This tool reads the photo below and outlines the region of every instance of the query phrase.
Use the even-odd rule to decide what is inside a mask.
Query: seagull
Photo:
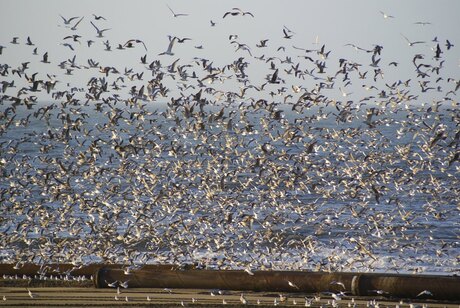
[[[295,288],[296,289],[300,289],[296,284],[290,281],[288,281],[288,285],[291,287]]]
[[[346,97],[352,94],[353,93],[348,93],[344,91],[345,90],[341,88],[343,87],[339,87],[339,89],[341,92],[343,97]]]
[[[345,290],[346,288],[343,282],[337,281],[333,281],[330,283],[331,285],[334,284],[338,285],[344,288]]]
[[[103,37],[103,32],[108,31],[106,30],[111,30],[109,29],[104,29],[100,30],[91,20],[90,22],[96,30],[98,35],[98,37]]]
[[[241,16],[248,15],[249,15],[253,17],[255,16],[250,12],[246,11],[246,12],[242,10],[239,8],[232,8],[233,11],[229,11],[224,14],[223,17],[224,18],[229,15],[234,16],[243,15]]]
[[[250,268],[248,267],[244,269],[245,272],[252,276],[254,275],[254,274]]]
[[[383,16],[384,19],[393,18],[394,18],[394,16],[386,14],[385,12],[381,11],[380,12]]]
[[[28,293],[29,297],[33,299],[34,298],[38,297],[38,295],[34,293],[29,289],[27,288]]]
[[[240,301],[243,305],[247,305],[248,303],[247,299],[245,298],[243,293],[241,293],[240,297]]]
[[[170,38],[170,42],[168,47],[166,51],[162,53],[158,54],[161,55],[174,55],[174,52],[173,54],[172,49],[177,38],[175,37],[171,38],[173,39]]]
[[[411,42],[407,37],[402,34],[401,34],[406,41],[407,41],[409,46],[412,46],[416,44],[422,44],[426,42],[422,41],[419,41]]]
[[[82,20],[84,19],[84,16],[80,18],[76,23],[76,24],[71,27],[71,31],[72,29],[73,31],[77,30],[77,27]]]
[[[13,37],[12,41],[9,43],[14,44],[19,44],[18,39],[20,38],[18,37]]]
[[[48,60],[48,52],[46,52],[43,56],[42,60],[40,61],[43,63],[50,63]]]
[[[420,21],[418,22],[414,22],[414,24],[419,25],[431,25],[431,22],[424,22]]]
[[[263,47],[267,47],[266,43],[268,42],[268,39],[263,39],[265,40],[260,40],[260,43],[255,45],[257,46],[255,47],[259,47],[259,48]]]
[[[180,13],[175,13],[168,4],[167,6],[168,8],[172,13],[175,18],[177,17],[184,16],[188,16],[188,14]]]
[[[105,282],[106,282],[108,287],[112,287],[113,288],[117,287],[117,282],[118,282],[117,280],[111,283],[109,283],[106,279]]]
[[[63,40],[71,39],[75,42],[79,42],[81,45],[81,43],[78,39],[82,37],[79,35],[70,35],[65,37],[64,36]]]
[[[423,295],[432,296],[433,296],[433,293],[431,291],[427,290],[425,290],[421,291],[418,295],[415,296],[418,297],[419,297]]]
[[[69,48],[73,51],[74,51],[74,49],[72,45],[68,43],[62,43],[64,44],[60,44],[62,45]]]
[[[146,51],[147,51],[146,45],[145,44],[142,40],[136,39],[131,39],[129,40],[122,46],[128,48],[132,48],[135,46],[132,44],[137,43],[142,43]]]
[[[239,49],[248,51],[249,55],[253,56],[252,55],[252,54],[248,45],[236,42],[237,41],[233,41],[229,42],[232,44],[236,43],[238,45],[236,50],[234,51],[238,51]]]
[[[106,20],[106,18],[102,16],[94,14],[91,15],[93,15],[95,20],[100,20],[101,19]]]
[[[60,16],[63,20],[65,25],[69,25],[72,21],[73,20],[78,19],[76,18],[80,18],[78,16],[69,18],[70,19],[67,19],[61,15]]]
[[[289,35],[287,30],[285,29],[283,29],[283,34],[284,34],[283,38],[289,39],[292,38],[293,35],[291,34]]]
[[[27,37],[27,41],[26,44],[30,46],[34,46],[34,45],[31,40],[30,37]]]

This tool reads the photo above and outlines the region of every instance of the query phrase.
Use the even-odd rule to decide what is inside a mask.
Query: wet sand
[[[0,306],[5,307],[88,307],[112,307],[139,306],[160,307],[205,306],[211,307],[223,305],[224,299],[228,306],[243,306],[240,301],[240,291],[223,291],[225,294],[211,294],[212,290],[194,289],[176,289],[172,290],[158,289],[121,289],[118,295],[116,289],[98,289],[90,287],[30,287],[33,298],[31,298],[26,287],[0,287]],[[354,303],[359,307],[377,307],[377,303],[382,307],[388,307],[413,308],[426,306],[431,307],[459,307],[459,303],[424,301],[393,301],[382,298],[355,298],[353,303],[351,297],[346,297],[336,303],[341,307],[353,307]],[[305,296],[312,299],[314,294],[282,294],[288,298],[281,303],[279,294],[274,292],[245,292],[244,295],[250,304],[245,306],[272,307],[276,303],[280,306],[292,306],[305,307]],[[312,300],[311,307],[333,307],[333,299],[327,295],[321,295],[320,301]],[[375,299],[376,303],[370,302]]]

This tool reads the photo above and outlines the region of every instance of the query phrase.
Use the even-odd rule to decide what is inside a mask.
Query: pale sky
[[[121,70],[125,67],[141,70],[140,57],[147,54],[147,63],[157,59],[167,66],[178,58],[183,65],[198,57],[209,59],[219,66],[230,63],[241,56],[250,59],[249,52],[242,50],[236,51],[236,44],[230,44],[229,35],[238,35],[237,42],[247,44],[254,56],[264,56],[292,57],[294,65],[304,53],[293,46],[309,49],[319,49],[324,43],[331,54],[327,64],[331,72],[335,72],[341,57],[369,65],[370,55],[345,44],[353,44],[366,49],[372,49],[375,43],[383,46],[382,63],[386,66],[393,61],[398,62],[398,68],[386,69],[388,81],[409,78],[413,72],[412,58],[418,52],[432,58],[436,42],[431,41],[437,36],[447,66],[444,70],[445,79],[450,77],[458,80],[460,75],[460,36],[459,1],[421,1],[417,0],[399,1],[347,1],[339,0],[317,1],[213,1],[209,0],[187,1],[91,1],[47,0],[41,1],[1,0],[0,21],[0,45],[4,46],[0,64],[7,64],[14,68],[29,60],[32,74],[35,69],[40,75],[57,74],[62,81],[74,85],[88,81],[89,72],[80,72],[66,77],[56,65],[75,56],[78,65],[86,65],[89,58],[99,62],[101,66],[114,66]],[[174,56],[159,56],[169,45],[168,35],[193,39],[182,44],[176,43],[173,48]],[[260,63],[252,68],[255,84],[261,84],[268,71],[268,62],[265,68]],[[117,44],[123,44],[130,39],[138,39],[143,41],[148,49],[147,53],[140,44],[129,50],[116,50]],[[68,18],[76,16],[84,18],[75,31],[66,28],[60,15]],[[221,17],[236,7],[255,15]],[[102,38],[98,38],[90,20],[101,29],[108,29]],[[74,34],[80,35],[81,44],[62,38]],[[283,27],[293,30],[292,39],[283,38]],[[49,54],[50,65],[39,63],[45,51]],[[422,41],[426,43],[409,46],[403,35],[411,41]],[[456,46],[447,53],[445,45],[446,39]],[[268,39],[266,48],[255,47],[262,39]],[[104,51],[104,43],[108,39],[113,51]],[[174,18],[168,6],[178,13],[189,14]],[[103,15],[107,20],[95,20],[92,14]],[[19,37],[19,45],[11,45],[12,37]],[[29,35],[35,46],[24,45]],[[86,44],[87,40],[95,40],[94,45],[88,48]],[[62,44],[72,43],[74,51]],[[287,48],[284,52],[277,51],[280,46]],[[38,55],[33,56],[32,51],[36,46]],[[386,18],[381,12],[394,17]],[[416,22],[426,22],[430,24],[421,25]],[[359,89],[349,88],[350,93]],[[213,28],[210,21],[217,23]],[[309,84],[308,80],[298,82]],[[196,46],[204,46],[198,50]]]

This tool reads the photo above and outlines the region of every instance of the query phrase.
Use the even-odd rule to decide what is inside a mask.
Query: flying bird
[[[401,34],[406,41],[407,41],[409,46],[412,46],[416,44],[422,44],[426,42],[422,41],[417,41],[411,42],[407,37],[402,34]]]
[[[102,30],[97,27],[91,20],[90,22],[96,30],[97,32],[98,37],[103,37],[103,33],[106,31],[111,30],[109,29],[102,29]]]
[[[100,20],[101,19],[106,20],[106,18],[100,15],[92,14],[93,15],[95,20]]]
[[[431,25],[431,23],[429,22],[417,21],[419,22],[414,22],[414,24],[419,25]]]
[[[384,19],[393,18],[394,18],[394,16],[386,14],[385,12],[381,11],[379,11],[382,15]]]
[[[168,8],[172,13],[175,18],[182,16],[188,16],[188,14],[182,13],[175,13],[169,5],[167,5]]]
[[[239,8],[232,8],[233,11],[229,11],[224,14],[223,17],[224,18],[229,15],[234,16],[243,15],[241,16],[248,15],[249,15],[253,17],[255,16],[250,12],[248,11],[244,11]]]
[[[69,18],[70,19],[67,19],[61,15],[60,16],[63,20],[65,25],[69,25],[72,21],[79,18],[78,16]]]
[[[84,18],[84,16],[80,18],[76,23],[76,24],[71,27],[71,30],[75,31],[76,29],[77,31],[77,27],[81,22]]]
[[[421,291],[418,295],[415,296],[418,297],[425,295],[428,296],[433,296],[433,293],[431,291],[427,290],[425,290]]]
[[[141,43],[144,47],[147,52],[147,48],[145,44],[142,40],[136,39],[131,39],[129,40],[122,46],[128,48],[133,48],[135,43]]]
[[[166,51],[162,53],[158,54],[161,55],[174,55],[174,52],[173,54],[172,49],[177,38],[176,37],[172,37],[172,39],[170,36],[170,42]]]
[[[27,37],[27,40],[26,45],[33,46],[34,46],[34,45],[31,40],[30,37]]]

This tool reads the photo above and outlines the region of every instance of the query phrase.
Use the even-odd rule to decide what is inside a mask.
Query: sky
[[[7,64],[14,68],[29,60],[31,69],[37,71],[42,78],[47,74],[56,74],[62,85],[78,86],[87,82],[93,72],[80,72],[66,76],[56,65],[75,56],[79,65],[86,64],[89,57],[104,66],[115,66],[120,69],[126,68],[143,69],[139,64],[140,56],[147,55],[147,63],[157,59],[167,66],[177,59],[184,64],[199,58],[205,58],[220,66],[230,63],[241,56],[258,63],[250,68],[255,84],[261,84],[269,71],[268,66],[255,60],[244,50],[236,50],[237,45],[232,40],[245,44],[249,47],[253,56],[292,57],[294,64],[304,53],[293,46],[317,51],[323,44],[331,53],[329,70],[338,69],[338,59],[344,58],[368,64],[371,56],[346,44],[353,44],[365,49],[372,49],[375,44],[383,46],[382,63],[398,62],[398,68],[386,70],[388,81],[413,75],[412,57],[418,53],[431,55],[436,44],[433,40],[436,36],[443,49],[447,38],[453,45],[460,44],[460,21],[457,15],[460,10],[460,2],[447,0],[435,1],[392,1],[348,1],[338,0],[316,1],[214,1],[208,0],[186,1],[90,1],[46,0],[42,1],[18,0],[1,0],[0,21],[0,46],[4,46],[0,60],[0,64]],[[460,75],[460,53],[455,50],[444,54],[447,66],[444,71],[446,78],[458,79]],[[169,42],[168,35],[192,39],[182,44],[176,43],[173,48],[174,56],[158,55],[167,49]],[[123,44],[131,39],[143,40],[147,50],[140,44],[129,50],[116,50],[117,44]],[[64,24],[61,15],[66,18],[85,17],[74,32]],[[239,8],[254,15],[222,17],[233,8]],[[98,38],[90,20],[101,29],[111,29],[104,32],[104,38]],[[80,43],[62,39],[73,34],[81,35]],[[44,52],[48,52],[51,65],[39,63]],[[411,41],[422,41],[426,43],[409,46],[403,35]],[[261,48],[255,46],[263,39],[268,39],[267,47]],[[112,52],[105,51],[103,41],[110,41]],[[284,38],[283,28],[291,30],[292,38]],[[24,45],[29,35],[35,46]],[[19,45],[10,44],[13,37],[18,37]],[[313,86],[314,81],[293,81]],[[96,41],[90,48],[86,45],[87,39]],[[106,20],[95,20],[93,14],[103,16]],[[174,17],[169,7],[176,13],[188,15]],[[358,85],[355,89],[349,87],[350,92],[359,93]],[[74,50],[70,50],[64,43],[72,43]],[[38,55],[34,57],[30,53],[36,47]],[[229,35],[238,35],[237,39],[229,39]],[[285,51],[278,51],[281,46],[286,47]],[[385,18],[384,13],[393,17]]]

